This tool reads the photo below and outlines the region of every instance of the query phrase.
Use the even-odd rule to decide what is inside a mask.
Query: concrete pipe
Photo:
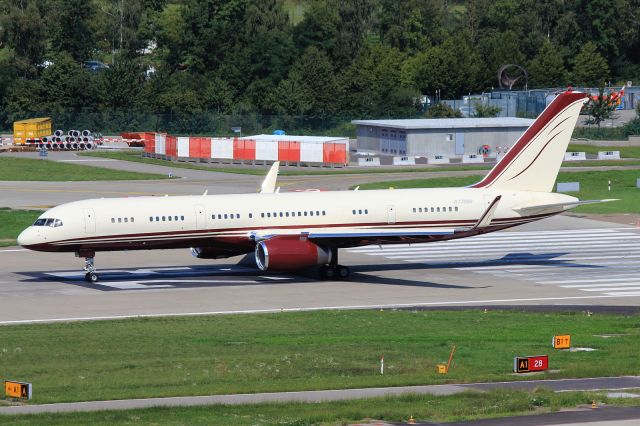
[[[94,148],[93,143],[89,142],[88,141],[85,145],[86,149],[88,150],[92,150]]]
[[[48,149],[52,149],[52,145],[51,143],[47,143],[46,145],[45,143],[45,147]]]
[[[64,135],[64,131],[60,129],[54,131],[54,136],[60,137]]]
[[[91,131],[87,129],[86,129],[82,131],[82,135],[83,137],[87,137],[91,136]]]
[[[71,144],[71,149],[73,150],[77,150],[78,148],[78,144],[76,143],[71,143],[70,146]]]

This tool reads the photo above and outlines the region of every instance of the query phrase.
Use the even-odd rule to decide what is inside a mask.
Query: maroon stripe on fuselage
[[[479,182],[469,187],[476,188],[487,187],[502,174],[502,173],[543,129],[549,124],[551,120],[570,106],[577,101],[584,98],[587,94],[572,92],[564,92],[556,97],[551,103],[525,132],[512,148],[508,151],[504,158]]]

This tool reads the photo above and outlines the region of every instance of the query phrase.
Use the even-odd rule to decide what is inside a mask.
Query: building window
[[[450,133],[446,135],[446,141],[450,142],[453,141],[454,141],[454,135]]]

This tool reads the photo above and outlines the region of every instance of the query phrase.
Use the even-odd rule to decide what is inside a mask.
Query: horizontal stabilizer
[[[555,211],[568,210],[576,207],[582,205],[592,204],[605,202],[618,201],[618,199],[604,199],[602,200],[588,200],[571,202],[526,206],[522,207],[514,208],[514,212],[515,211],[522,214],[532,214],[539,213],[547,211]]]

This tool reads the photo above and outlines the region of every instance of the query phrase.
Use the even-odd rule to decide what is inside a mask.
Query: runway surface
[[[115,318],[139,316],[187,315],[270,312],[290,310],[499,305],[575,305],[640,306],[640,281],[636,278],[640,265],[640,229],[608,223],[564,216],[560,216],[507,231],[452,242],[396,246],[366,247],[341,250],[340,262],[351,267],[352,275],[348,281],[320,281],[314,271],[302,275],[262,273],[253,268],[238,265],[239,258],[212,261],[193,258],[187,249],[174,250],[97,253],[96,262],[102,280],[96,284],[86,284],[81,271],[82,261],[69,253],[39,253],[11,247],[0,251],[0,324],[25,322]]]

